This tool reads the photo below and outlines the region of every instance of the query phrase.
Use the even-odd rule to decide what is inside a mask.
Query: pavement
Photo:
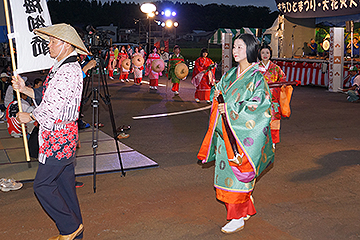
[[[237,233],[227,235],[220,232],[221,227],[226,223],[226,210],[224,205],[216,200],[213,185],[213,165],[204,166],[197,164],[196,154],[206,131],[210,110],[205,110],[177,115],[153,118],[133,119],[134,116],[140,116],[183,111],[206,107],[206,103],[196,103],[193,96],[194,90],[188,80],[180,84],[180,96],[174,97],[170,90],[170,85],[164,77],[159,80],[162,85],[157,92],[149,92],[148,85],[135,86],[131,83],[121,83],[117,80],[108,81],[114,118],[118,126],[125,124],[131,124],[130,137],[120,141],[126,146],[158,164],[158,167],[135,169],[127,172],[124,178],[119,171],[97,175],[97,192],[93,193],[93,178],[91,174],[78,176],[77,180],[86,184],[77,190],[84,221],[84,239],[128,239],[132,240],[153,239],[290,239],[360,239],[359,202],[360,179],[359,120],[359,103],[347,103],[345,94],[327,92],[325,88],[309,86],[303,87],[295,87],[291,104],[292,114],[290,118],[281,120],[281,141],[276,147],[275,164],[258,179],[253,195],[257,214],[246,221],[244,229]],[[33,193],[32,181],[25,181],[21,190],[0,193],[0,240],[45,239],[57,234],[56,226],[42,209]],[[108,135],[112,135],[108,106],[101,102],[100,107],[100,121],[106,125],[101,130]],[[91,122],[91,105],[84,108],[85,120]],[[6,132],[0,131],[1,138],[5,137]]]

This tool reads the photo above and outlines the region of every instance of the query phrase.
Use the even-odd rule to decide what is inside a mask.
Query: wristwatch
[[[36,120],[33,115],[34,114],[30,113],[30,117],[32,120]]]

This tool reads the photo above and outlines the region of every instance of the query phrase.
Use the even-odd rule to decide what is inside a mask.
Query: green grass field
[[[200,54],[201,48],[181,48],[181,54],[184,56],[185,60],[194,61],[200,56]],[[222,49],[220,48],[210,48],[209,51],[209,58],[211,58],[214,62],[219,63],[221,62],[222,52],[221,53]]]

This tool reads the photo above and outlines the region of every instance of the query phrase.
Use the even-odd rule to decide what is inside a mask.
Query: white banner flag
[[[15,39],[17,58],[17,73],[31,72],[50,68],[54,62],[50,57],[48,46],[48,42],[33,33],[34,29],[51,25],[51,21],[47,5],[46,0],[10,0],[10,5],[12,16],[14,33],[9,35],[10,40],[12,34]]]

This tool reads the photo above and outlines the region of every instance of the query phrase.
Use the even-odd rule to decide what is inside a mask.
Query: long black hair
[[[261,51],[264,49],[268,49],[270,52],[270,56],[269,60],[271,60],[272,56],[272,51],[271,47],[267,45],[264,45],[260,47],[258,55],[258,59],[261,61],[262,60],[261,55]]]
[[[151,52],[155,51],[154,50],[154,49],[158,49],[157,48],[154,44],[152,47],[151,45]]]
[[[200,57],[203,57],[203,53],[208,53],[208,49],[206,48],[202,48],[200,53]]]
[[[258,48],[258,42],[252,34],[245,33],[240,35],[235,39],[239,39],[243,40],[246,46],[247,61],[250,63],[257,62]]]

